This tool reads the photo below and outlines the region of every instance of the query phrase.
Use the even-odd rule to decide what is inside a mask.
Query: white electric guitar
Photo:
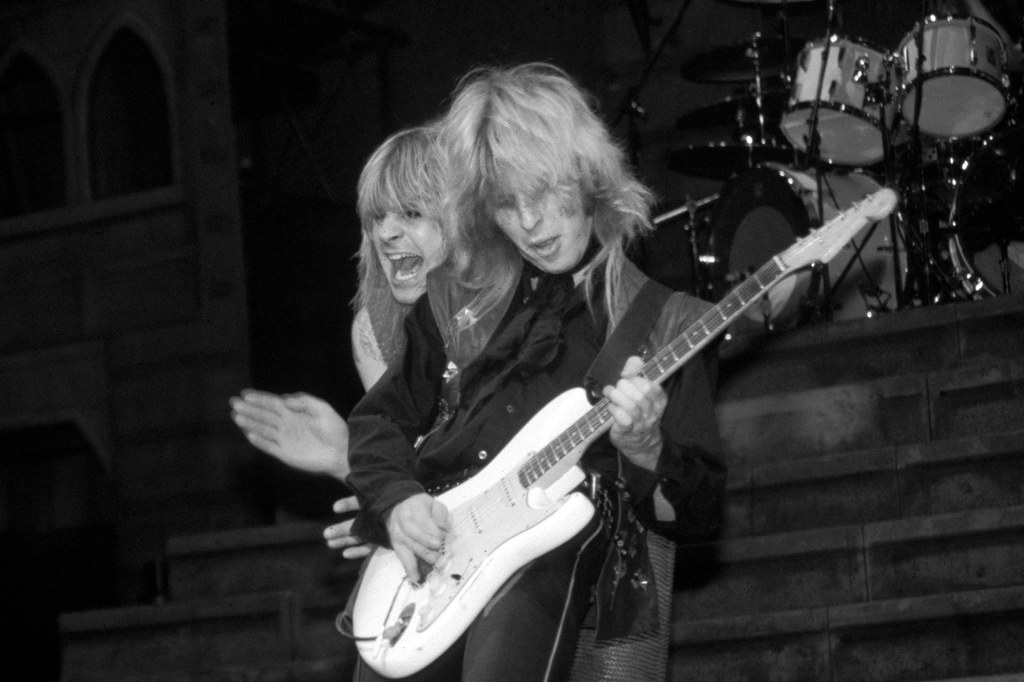
[[[378,673],[389,678],[409,676],[429,664],[454,643],[511,575],[526,563],[568,541],[588,523],[595,510],[584,494],[573,491],[585,476],[577,464],[588,446],[612,426],[606,398],[591,406],[582,387],[565,392],[545,406],[481,472],[437,498],[450,510],[451,527],[438,560],[419,584],[411,582],[393,551],[378,547],[367,560],[353,606],[352,632],[363,660]],[[883,187],[786,249],[741,283],[643,366],[642,375],[661,383],[714,338],[779,280],[812,263],[829,261],[861,228],[890,214],[898,199],[893,191]]]

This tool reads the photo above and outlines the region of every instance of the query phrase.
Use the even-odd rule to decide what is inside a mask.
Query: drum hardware
[[[817,261],[809,266],[810,273],[810,279],[807,293],[801,298],[799,315],[797,325],[801,325],[817,322],[833,320],[832,291],[830,274],[827,264]]]
[[[660,214],[652,219],[652,224],[657,226],[685,215],[689,218],[689,225],[692,227],[694,217],[697,210],[709,205],[718,200],[719,194],[714,194],[695,201],[688,198],[682,206],[676,208]]]
[[[707,285],[702,279],[703,268],[701,264],[699,243],[697,229],[697,219],[698,211],[716,202],[720,197],[717,193],[695,201],[688,197],[683,205],[655,216],[652,220],[652,224],[656,227],[685,216],[686,220],[684,228],[688,245],[688,255],[693,275],[690,292],[698,297]]]
[[[824,44],[821,67],[818,69],[815,93],[811,106],[811,111],[808,120],[808,133],[804,140],[808,156],[812,159],[819,159],[820,145],[820,136],[818,130],[822,91],[823,91],[826,69],[829,59],[833,41],[833,23],[835,15],[834,0],[829,0],[826,24],[826,37]],[[821,196],[821,188],[819,183],[818,193],[819,199],[819,215],[823,215],[823,207],[820,202]]]
[[[773,133],[778,132],[779,116],[789,95],[788,89],[777,87],[769,87],[760,94],[760,104],[757,94],[746,89],[729,96],[716,103],[696,108],[677,118],[676,127],[682,130],[691,130],[721,126],[728,123],[735,124],[734,141],[739,141],[746,136],[749,122],[758,120],[759,112],[764,116],[764,124],[767,136],[771,138]]]
[[[898,128],[894,105],[895,82],[900,75],[898,58],[891,54],[886,54],[882,62],[881,78],[874,94],[880,106],[881,116],[879,122],[880,137],[882,148],[883,178],[888,187],[899,187],[893,161],[895,154],[894,136]],[[901,277],[905,270],[901,261],[900,243],[907,244],[902,235],[905,229],[902,212],[898,210],[889,215],[889,246],[893,279],[893,292],[896,310],[902,309],[905,297],[904,290],[905,278]],[[888,311],[890,297],[884,289],[877,287],[870,295],[875,296],[877,312]],[[873,225],[868,235],[868,239],[878,225]],[[888,111],[892,112],[891,121],[888,116]]]
[[[689,175],[724,181],[745,171],[769,162],[791,163],[793,159],[793,151],[788,148],[769,144],[712,142],[686,146],[669,152],[666,157],[666,164],[670,169]]]
[[[889,305],[893,294],[883,289],[873,275],[867,264],[864,260],[863,251],[871,243],[875,232],[881,224],[876,222],[871,225],[857,244],[856,238],[850,242],[853,249],[853,255],[847,262],[836,279],[835,287],[839,288],[849,275],[854,265],[859,265],[864,276],[857,286],[857,292],[860,296],[864,304],[865,316],[870,317],[880,313],[892,312],[894,309]],[[824,300],[824,309],[828,311],[827,319],[832,320],[832,302],[827,288]],[[879,252],[892,251],[895,247],[880,247]],[[873,303],[868,299],[874,299]]]
[[[808,120],[808,134],[805,140],[808,157],[812,159],[818,159],[820,155],[821,142],[819,132],[819,116],[826,69],[829,59],[833,38],[833,27],[835,16],[835,5],[834,0],[828,0],[828,9],[826,21],[826,36],[828,36],[824,42],[824,48],[821,67],[818,71],[815,93],[812,103],[810,116]],[[818,201],[817,214],[820,219],[824,214],[824,210],[821,173],[816,173],[817,190],[816,194]]]
[[[749,39],[726,46],[714,48],[687,61],[681,66],[681,75],[688,80],[703,83],[748,83],[758,78],[783,77],[789,66],[787,59],[790,53],[791,43],[789,39],[767,36],[755,31]]]

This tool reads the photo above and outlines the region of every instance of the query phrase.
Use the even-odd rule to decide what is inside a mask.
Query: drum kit
[[[682,76],[693,81],[743,84],[726,100],[685,113],[676,123],[682,129],[693,130],[727,123],[734,129],[730,140],[682,147],[667,154],[668,168],[685,174],[725,181],[719,193],[655,218],[656,225],[683,214],[688,219],[696,294],[714,300],[777,253],[860,198],[884,185],[896,189],[902,200],[890,218],[866,229],[831,265],[805,272],[784,294],[755,309],[750,322],[770,329],[816,319],[848,319],[901,309],[1024,292],[1024,111],[1017,111],[1021,90],[1020,45],[1007,45],[999,30],[981,17],[923,14],[891,51],[842,34],[834,28],[837,7],[829,0],[824,37],[805,41],[791,40],[783,22],[782,37],[755,34],[741,43],[715,49],[682,65]],[[741,0],[762,5],[777,5],[784,18],[787,0]]]

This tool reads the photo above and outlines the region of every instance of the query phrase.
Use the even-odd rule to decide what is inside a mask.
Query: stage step
[[[730,469],[727,502],[727,532],[730,538],[808,529],[832,525],[863,524],[885,520],[980,509],[1024,505],[1024,430],[987,434],[826,455],[797,461],[767,462]]]
[[[759,464],[800,460],[827,454],[922,443],[931,441],[1019,430],[1024,422],[1024,360],[997,360],[960,368],[874,379],[750,398],[719,401],[716,410],[728,461],[741,469]]]
[[[295,522],[281,525],[256,527],[177,537],[169,540],[166,547],[166,571],[169,596],[174,601],[198,599],[266,591],[286,590],[302,592],[332,588],[339,593],[347,593],[355,582],[360,563],[343,559],[341,552],[328,549],[322,534],[325,524],[313,522]]]
[[[925,374],[938,371],[1024,359],[1024,293],[975,301],[907,310],[870,318],[809,325],[779,333],[740,336],[723,342],[720,347],[721,365],[718,396],[721,401],[731,401],[912,374]]]
[[[677,619],[673,629],[672,680],[728,680],[732,682],[756,682],[767,679],[779,682],[903,682],[950,679],[982,675],[1009,675],[1011,680],[1024,678],[1024,586],[1003,588],[711,619],[688,621]]]
[[[1024,585],[1024,506],[886,521],[858,526],[841,526],[722,541],[717,548],[719,570],[713,581],[695,590],[677,589],[674,612],[689,620],[819,607],[968,590]]]
[[[258,670],[278,671],[315,670],[321,665],[351,671],[355,661],[355,646],[336,631],[334,624],[336,615],[343,610],[348,596],[323,590],[316,593],[276,592],[65,614],[61,618],[64,681],[105,681],[118,678],[144,679],[154,675],[176,676],[211,671],[215,675],[231,675],[233,670],[247,671]],[[284,679],[311,679],[304,676]]]
[[[224,666],[219,668],[164,672],[151,675],[131,675],[123,677],[105,677],[103,682],[346,682],[352,678],[353,661],[348,658],[326,658],[321,660],[257,666]]]
[[[207,669],[233,665],[267,665],[292,661],[294,647],[295,607],[291,593],[286,592],[248,595],[212,600],[129,607],[63,614],[61,622],[64,680],[105,680],[112,676],[141,676],[179,670]]]

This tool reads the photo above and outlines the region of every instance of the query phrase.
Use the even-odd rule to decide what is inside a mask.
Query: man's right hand
[[[450,527],[450,515],[445,505],[426,493],[420,493],[404,500],[393,507],[388,516],[386,526],[389,536],[391,546],[411,581],[418,583],[421,579],[417,558],[431,565],[436,564],[440,558],[441,547]]]

